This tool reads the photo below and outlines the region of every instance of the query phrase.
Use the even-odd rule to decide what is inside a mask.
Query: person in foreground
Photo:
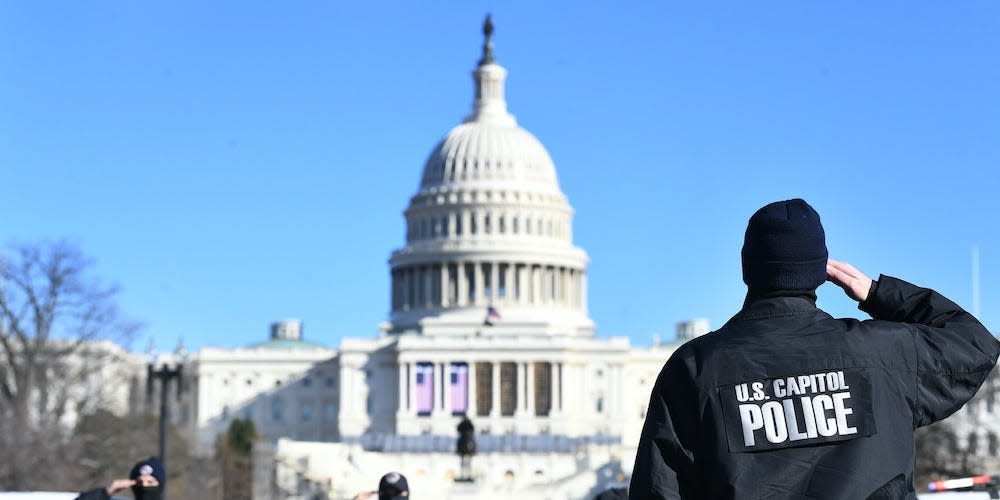
[[[998,360],[1000,344],[972,315],[938,293],[883,274],[876,282],[849,264],[829,259],[819,215],[802,199],[772,203],[758,210],[749,221],[742,250],[743,278],[749,290],[742,310],[719,330],[684,344],[667,360],[653,388],[633,471],[629,498],[901,499],[913,499],[914,429],[948,417],[974,395]],[[874,320],[836,319],[816,307],[816,289],[827,280],[842,288]]]
[[[130,473],[128,479],[117,479],[107,486],[81,493],[76,500],[109,500],[111,496],[128,488],[132,489],[133,495],[136,500],[162,500],[162,493],[165,482],[165,471],[160,460],[154,456],[136,463]]]

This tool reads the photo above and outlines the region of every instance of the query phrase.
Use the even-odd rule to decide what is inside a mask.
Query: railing
[[[504,435],[478,434],[476,437],[477,453],[570,453],[582,450],[589,446],[608,446],[621,444],[621,436],[601,434],[575,437],[548,434],[530,435],[502,434]],[[457,436],[437,435],[400,435],[379,433],[369,434],[354,438],[346,437],[341,441],[348,444],[360,444],[366,451],[420,453],[456,453]]]

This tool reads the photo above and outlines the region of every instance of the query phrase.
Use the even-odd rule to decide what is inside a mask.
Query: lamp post
[[[167,403],[167,397],[171,379],[176,379],[177,397],[180,401],[184,389],[183,378],[183,369],[187,356],[182,343],[180,343],[172,358],[173,367],[168,359],[161,363],[159,361],[159,356],[154,353],[150,355],[150,361],[147,367],[147,398],[151,398],[153,393],[154,381],[158,380],[160,384],[159,446],[159,457],[165,472],[167,471],[167,423],[169,419],[169,407]],[[167,486],[163,485],[164,494]]]

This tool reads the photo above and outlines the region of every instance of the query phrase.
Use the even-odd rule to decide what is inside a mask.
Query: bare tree
[[[51,485],[50,470],[66,458],[65,447],[73,427],[65,420],[93,411],[103,403],[102,392],[105,388],[104,373],[114,349],[103,348],[97,341],[103,339],[126,340],[136,327],[121,320],[115,301],[117,287],[104,284],[90,274],[92,263],[77,247],[64,241],[29,245],[11,245],[8,251],[0,253],[0,489],[21,490]]]

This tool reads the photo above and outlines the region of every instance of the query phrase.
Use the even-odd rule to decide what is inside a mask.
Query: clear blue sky
[[[472,99],[471,71],[480,54],[482,16],[494,13],[496,57],[508,70],[507,95],[510,110],[548,147],[575,213],[575,242],[590,253],[590,311],[601,337],[623,335],[645,346],[656,332],[670,339],[676,321],[705,316],[717,328],[740,307],[743,295],[739,256],[746,220],[756,208],[775,200],[801,196],[822,214],[831,254],[875,275],[882,272],[936,288],[968,308],[972,305],[971,248],[981,248],[982,320],[995,331],[1000,324],[1000,1],[939,2],[795,1],[766,2],[262,2],[33,1],[0,3],[0,242],[69,238],[96,259],[99,276],[122,285],[122,309],[147,325],[132,347],[142,350],[150,337],[167,350],[182,336],[189,347],[246,345],[267,338],[269,322],[290,317],[304,319],[306,338],[335,347],[343,336],[373,337],[388,311],[388,255],[405,240],[402,211],[417,188],[424,160],[437,141],[469,111]],[[830,284],[820,290],[820,304],[838,316],[862,314]]]

